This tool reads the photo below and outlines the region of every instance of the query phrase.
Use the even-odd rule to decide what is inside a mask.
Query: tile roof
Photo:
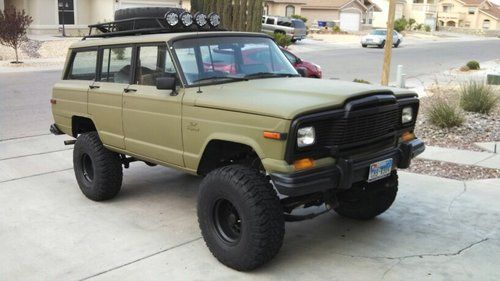
[[[480,10],[496,18],[496,19],[500,19],[500,7],[494,4],[487,8],[481,8]]]

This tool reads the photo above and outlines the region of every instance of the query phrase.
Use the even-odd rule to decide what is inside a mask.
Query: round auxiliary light
[[[208,22],[211,27],[216,27],[220,24],[221,20],[219,15],[217,13],[213,12],[208,15]]]
[[[206,25],[207,23],[207,18],[205,14],[198,12],[194,15],[194,19],[196,23],[199,27],[202,27]]]
[[[179,15],[176,13],[171,11],[165,14],[165,20],[166,20],[168,25],[172,26],[172,27],[177,25],[179,22]]]
[[[193,18],[191,14],[187,12],[183,12],[182,14],[181,12],[180,19],[181,23],[186,27],[188,27],[192,25],[193,23]]]

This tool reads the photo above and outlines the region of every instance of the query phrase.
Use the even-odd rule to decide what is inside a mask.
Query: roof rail
[[[83,37],[82,40],[89,38],[101,38],[116,37],[132,35],[157,34],[164,33],[195,32],[220,31],[227,31],[226,29],[215,27],[206,26],[204,27],[200,27],[195,24],[187,27],[185,26],[169,26],[164,17],[136,17],[133,18],[108,22],[89,25],[89,34]]]

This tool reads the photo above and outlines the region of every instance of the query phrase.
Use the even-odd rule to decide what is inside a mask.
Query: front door
[[[160,90],[156,88],[156,78],[176,75],[175,69],[165,44],[142,45],[137,48],[137,56],[134,83],[127,88],[123,96],[123,121],[126,149],[136,155],[158,160],[162,162],[178,166],[184,166],[183,157],[183,149],[181,129],[181,110],[182,92],[178,91]]]

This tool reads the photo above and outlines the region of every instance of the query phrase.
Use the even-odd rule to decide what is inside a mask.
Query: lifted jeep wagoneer
[[[122,184],[122,167],[128,168],[130,161],[143,161],[149,165],[157,164],[203,176],[198,199],[198,217],[202,234],[210,251],[221,263],[238,270],[251,270],[267,262],[277,254],[283,242],[285,221],[296,221],[310,218],[329,210],[352,219],[370,219],[386,211],[395,199],[398,188],[397,168],[407,168],[413,158],[424,150],[424,144],[412,134],[420,102],[416,94],[407,90],[338,81],[301,78],[271,38],[264,34],[221,31],[216,28],[220,20],[217,15],[190,14],[181,10],[152,9],[161,16],[149,15],[145,9],[123,10],[119,21],[91,26],[91,35],[71,46],[62,78],[54,87],[51,103],[55,122],[50,129],[55,134],[66,134],[74,137],[74,169],[78,185],[87,198],[97,201],[107,200],[117,196]],[[231,71],[219,71],[218,64],[235,66]],[[251,56],[242,56],[243,51],[254,49]]]

